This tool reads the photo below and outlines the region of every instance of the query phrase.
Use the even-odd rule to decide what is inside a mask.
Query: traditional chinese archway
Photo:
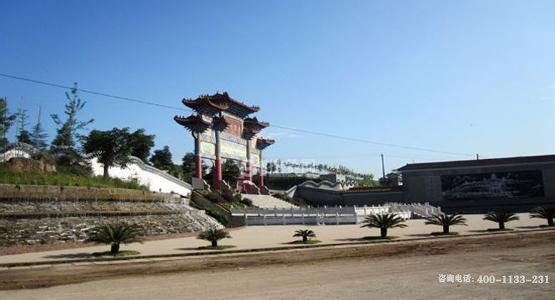
[[[253,174],[253,165],[258,165],[259,171],[259,186],[264,187],[262,155],[262,150],[275,142],[272,140],[259,136],[260,131],[269,126],[269,123],[260,121],[255,117],[248,116],[259,111],[259,107],[247,105],[230,97],[226,92],[212,95],[202,95],[194,99],[182,99],[183,104],[195,111],[189,117],[177,116],[173,117],[175,121],[189,130],[194,138],[195,164],[195,177],[202,179],[202,159],[206,158],[214,161],[213,182],[213,188],[221,190],[222,176],[222,159],[232,159],[246,164],[245,177],[252,182]]]

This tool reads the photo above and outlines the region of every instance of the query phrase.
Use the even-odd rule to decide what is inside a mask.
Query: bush
[[[51,165],[55,165],[56,163],[55,158],[49,152],[45,151],[41,151],[37,153],[36,153],[31,156],[31,159],[36,160],[42,160],[42,161]]]
[[[245,198],[241,200],[241,204],[242,203],[248,207],[252,207],[253,206],[253,202],[249,199]]]
[[[204,196],[210,201],[214,203],[219,204],[226,202],[220,192],[216,191],[210,191],[206,193],[205,194]]]
[[[200,233],[196,238],[204,240],[212,242],[211,243],[211,247],[215,248],[218,247],[218,241],[222,239],[229,238],[231,238],[231,235],[226,231],[222,229],[212,228],[211,228]]]

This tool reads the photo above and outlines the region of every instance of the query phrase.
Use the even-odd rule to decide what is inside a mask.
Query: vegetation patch
[[[503,232],[512,231],[515,229],[506,228],[502,229],[496,228],[490,228],[486,230],[489,232]]]
[[[41,185],[64,186],[90,187],[101,188],[119,188],[143,190],[149,190],[146,186],[141,185],[135,180],[126,181],[113,178],[103,178],[102,176],[82,175],[78,175],[60,172],[54,173],[24,173],[12,172],[3,166],[0,166],[0,183],[4,184],[27,185]]]
[[[233,248],[237,246],[231,245],[219,245],[217,246],[206,246],[198,247],[199,250],[223,250]]]
[[[91,255],[97,257],[102,257],[106,256],[111,257],[121,257],[138,255],[141,253],[140,252],[132,250],[122,250],[124,251],[120,251],[117,253],[111,253],[110,251],[100,252],[96,252]]]

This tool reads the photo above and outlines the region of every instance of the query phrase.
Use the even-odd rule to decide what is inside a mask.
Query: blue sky
[[[179,106],[182,98],[226,90],[233,97],[262,108],[257,117],[274,124],[361,138],[375,141],[492,157],[554,153],[555,101],[555,1],[11,1],[0,1],[0,72],[68,85],[77,82],[81,88]],[[265,157],[342,164],[360,171],[380,174],[379,153],[385,153],[387,170],[413,162],[472,158],[338,140],[270,127],[265,133],[278,141],[266,151]],[[171,119],[177,111],[116,101],[98,96],[81,94],[88,103],[80,118],[96,118],[91,128],[106,129],[117,127],[143,128],[157,136],[157,147],[169,145],[176,161],[193,147],[191,137]],[[22,105],[34,119],[41,104],[45,115],[62,112],[65,100],[63,90],[0,78],[0,96],[6,96],[12,111]],[[52,138],[55,127],[49,118],[44,118]]]

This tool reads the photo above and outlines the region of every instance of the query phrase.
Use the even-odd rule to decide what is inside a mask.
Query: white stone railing
[[[300,208],[254,208],[232,209],[232,215],[236,217],[243,217],[246,225],[275,225],[298,224],[310,224],[314,225],[327,224],[355,224],[363,222],[367,216],[379,214],[394,213],[404,219],[410,219],[416,216],[421,217],[429,217],[436,214],[441,214],[441,209],[427,204],[418,204],[388,203],[383,205],[356,207],[358,206],[340,207],[342,206],[332,207]]]

